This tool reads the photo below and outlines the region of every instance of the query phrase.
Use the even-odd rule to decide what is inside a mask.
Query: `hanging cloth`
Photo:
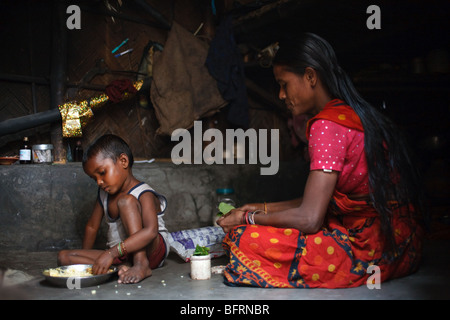
[[[235,42],[232,26],[232,17],[228,15],[217,28],[215,36],[211,42],[210,48],[206,62],[206,66],[213,77],[217,82],[217,85],[222,96],[229,104],[227,117],[229,121],[236,125],[244,127],[248,127],[249,121],[247,92],[246,92],[244,68],[241,54]]]
[[[174,21],[162,52],[155,52],[153,63],[153,77],[150,95],[160,127],[156,130],[158,134],[171,135],[174,130],[178,128],[188,129],[193,126],[194,121],[213,114],[226,105],[213,78],[209,74],[205,62],[208,51],[208,45],[178,24]]]

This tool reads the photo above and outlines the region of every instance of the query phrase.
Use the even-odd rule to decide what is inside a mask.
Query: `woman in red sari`
[[[231,257],[225,271],[225,283],[232,285],[244,285],[264,287],[335,288],[355,287],[365,284],[376,269],[381,281],[407,275],[415,271],[420,261],[422,230],[418,222],[421,214],[421,195],[417,171],[412,163],[404,140],[394,124],[360,97],[348,77],[338,64],[334,51],[326,41],[313,34],[305,34],[285,46],[281,44],[274,61],[274,75],[280,86],[279,98],[284,101],[294,116],[302,114],[310,116],[306,132],[311,163],[309,175],[302,198],[282,202],[248,204],[232,211],[217,222],[227,233],[223,245]],[[369,280],[379,280],[374,276]]]

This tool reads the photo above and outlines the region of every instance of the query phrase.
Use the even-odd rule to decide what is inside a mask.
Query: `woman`
[[[231,258],[225,272],[226,284],[268,287],[302,287],[343,288],[364,285],[372,274],[368,269],[371,265],[379,266],[381,281],[410,274],[417,269],[421,254],[421,229],[418,222],[421,211],[420,186],[417,173],[406,148],[406,144],[393,123],[361,98],[348,77],[338,64],[334,51],[326,41],[314,34],[305,34],[285,47],[281,44],[274,60],[274,75],[280,86],[279,98],[283,100],[294,116],[302,114],[310,116],[306,132],[311,162],[309,174],[302,198],[282,202],[249,204],[235,210],[218,220],[218,224],[228,233],[224,240],[224,245]]]

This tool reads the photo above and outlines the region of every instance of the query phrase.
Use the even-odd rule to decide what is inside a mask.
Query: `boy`
[[[168,232],[164,225],[163,216],[167,203],[165,197],[157,193],[148,185],[137,180],[132,174],[133,156],[129,147],[120,137],[109,134],[101,137],[89,147],[83,157],[83,168],[86,174],[95,180],[99,187],[98,198],[91,216],[86,225],[82,248],[78,250],[64,250],[58,253],[58,265],[83,264],[93,264],[92,270],[94,274],[101,274],[106,273],[112,264],[120,264],[126,261],[132,262],[132,266],[124,265],[119,266],[119,283],[136,283],[151,275],[153,269],[162,265],[168,254]],[[107,250],[92,250],[103,216],[109,225]]]

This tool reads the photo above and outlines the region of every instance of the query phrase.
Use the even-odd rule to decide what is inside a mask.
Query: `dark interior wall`
[[[0,166],[1,183],[0,188],[0,217],[2,228],[0,235],[0,251],[17,250],[40,251],[80,247],[86,223],[91,213],[96,200],[98,187],[95,182],[84,173],[80,163],[63,165],[22,165]],[[281,163],[278,174],[271,176],[260,176],[260,167],[256,165],[175,165],[170,163],[134,164],[133,171],[136,178],[147,183],[167,198],[168,204],[164,219],[169,232],[212,225],[213,213],[217,212],[216,205],[216,189],[233,187],[235,192],[233,197],[238,205],[255,202],[288,200],[302,195],[308,166],[304,161]],[[97,247],[105,247],[105,225],[97,238]]]

